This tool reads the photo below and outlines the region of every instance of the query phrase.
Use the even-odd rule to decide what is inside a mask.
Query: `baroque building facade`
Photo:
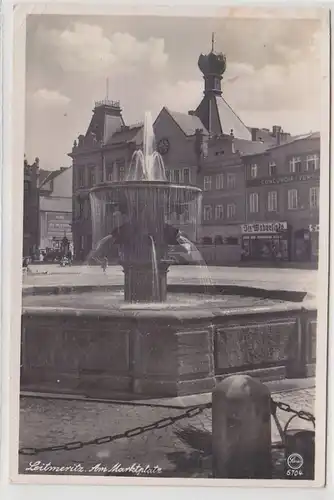
[[[261,251],[251,249],[261,245],[246,242],[255,239],[247,233],[247,227],[262,222],[282,222],[290,228],[290,238],[287,251],[282,247],[275,258],[281,254],[290,261],[302,252],[298,249],[299,233],[306,242],[308,233],[302,230],[317,226],[318,214],[317,209],[283,209],[284,203],[280,201],[281,211],[269,214],[263,201],[259,202],[258,212],[251,211],[249,199],[254,190],[260,200],[267,196],[268,186],[262,183],[271,168],[270,179],[275,171],[280,176],[289,173],[297,176],[292,183],[308,183],[285,168],[292,157],[298,158],[297,150],[301,147],[301,157],[306,140],[292,137],[279,126],[273,126],[272,130],[247,127],[223,98],[222,81],[226,66],[226,57],[212,48],[211,53],[199,56],[198,65],[204,80],[203,96],[196,109],[184,113],[163,107],[153,123],[156,142],[156,148],[163,158],[167,177],[171,182],[195,185],[203,190],[201,221],[195,239],[198,244],[221,246],[233,246],[233,258],[263,259]],[[143,148],[143,123],[128,125],[124,122],[119,101],[104,100],[95,103],[92,118],[85,134],[79,136],[69,154],[73,163],[73,207],[72,227],[75,256],[80,260],[85,260],[92,249],[92,217],[89,195],[90,189],[100,183],[125,180],[134,151]],[[174,213],[172,223],[181,228],[187,235],[188,225],[187,215]],[[306,147],[304,164],[311,155],[318,155],[320,147]],[[253,164],[258,166],[257,177],[253,178],[254,170]],[[308,255],[316,255],[316,243]],[[276,171],[273,166],[274,160],[278,166]],[[300,197],[305,188],[300,187]],[[313,186],[305,187],[307,192]],[[317,237],[311,235],[312,242]],[[279,193],[278,198],[285,197]]]
[[[244,156],[246,179],[246,222],[242,228],[243,252],[244,258],[252,260],[263,260],[275,258],[290,261],[316,261],[318,256],[319,214],[320,150],[320,133],[312,133],[293,138],[289,142],[268,148],[264,153]]]

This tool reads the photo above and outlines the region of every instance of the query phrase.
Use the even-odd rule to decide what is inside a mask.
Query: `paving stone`
[[[97,466],[111,468],[117,464],[127,468],[135,463],[144,466],[158,466],[163,470],[161,475],[176,477],[208,477],[211,472],[211,410],[206,410],[201,414],[190,419],[185,419],[167,428],[149,431],[145,434],[130,438],[121,439],[112,443],[97,446],[91,445],[78,450],[51,452],[45,452],[35,457],[19,456],[19,471],[29,473],[26,469],[29,465],[39,461],[45,464],[50,463],[54,466],[72,466],[79,463],[87,471]],[[173,409],[165,407],[138,406],[133,404],[112,404],[72,400],[48,399],[29,397],[21,397],[20,429],[20,447],[40,447],[63,444],[70,441],[87,440],[97,437],[121,433],[129,429],[148,424],[167,417],[183,413],[184,409]],[[278,401],[283,401],[298,410],[313,411],[315,392],[312,388],[273,394],[273,398]],[[275,451],[274,458],[278,467],[282,460],[282,451]],[[290,416],[279,410],[278,416],[283,425]],[[272,440],[277,442],[280,437],[273,423],[272,430]],[[295,423],[300,428],[308,428],[304,421],[298,419]],[[101,475],[101,471],[94,474]]]

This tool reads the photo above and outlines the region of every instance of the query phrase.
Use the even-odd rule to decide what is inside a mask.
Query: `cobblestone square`
[[[79,464],[85,472],[71,472],[74,474],[105,475],[104,470],[130,467],[134,463],[151,469],[157,466],[161,469],[160,475],[171,477],[208,477],[211,473],[211,410],[207,409],[200,415],[179,422],[164,429],[155,429],[141,435],[117,440],[113,443],[87,446],[79,450],[47,452],[31,457],[21,455],[19,463],[20,473],[48,473],[42,470],[46,464],[56,467],[68,466],[73,467]],[[185,408],[173,408],[153,405],[112,403],[30,397],[22,397],[20,416],[20,447],[43,447],[59,445],[69,442],[90,440],[99,437],[117,434],[141,426],[152,423],[163,418],[172,417],[184,412]],[[272,396],[275,401],[282,401],[290,405],[293,409],[314,412],[314,387],[276,392]],[[311,424],[297,418],[293,424],[294,428],[312,429]],[[272,443],[280,443],[280,435],[272,419]],[[278,410],[279,421],[284,426],[291,414]],[[282,452],[275,452],[278,471],[282,460]]]

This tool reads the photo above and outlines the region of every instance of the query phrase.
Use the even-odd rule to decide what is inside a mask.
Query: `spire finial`
[[[212,52],[214,52],[214,48],[215,38],[215,34],[216,33],[212,32]]]

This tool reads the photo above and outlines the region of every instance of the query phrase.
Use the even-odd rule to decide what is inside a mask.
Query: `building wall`
[[[203,212],[201,231],[201,239],[205,238],[208,242],[208,237],[214,242],[217,237],[224,239],[229,238],[240,238],[240,226],[245,220],[245,185],[244,166],[239,154],[234,152],[233,145],[233,139],[229,136],[223,136],[223,137],[209,141],[208,150],[208,154],[203,163],[198,179],[198,185],[203,191]],[[211,218],[209,218],[205,212],[209,209],[205,207],[210,207],[211,211]]]
[[[241,225],[245,220],[245,186],[244,167],[239,154],[234,152],[233,145],[233,138],[229,136],[212,139],[209,144],[205,157],[200,162],[196,151],[196,134],[187,136],[166,110],[162,110],[154,125],[155,140],[158,146],[160,140],[167,139],[169,143],[169,149],[162,157],[167,176],[170,181],[175,183],[195,185],[203,189],[205,177],[211,176],[211,189],[204,189],[202,195],[202,211],[200,224],[196,226],[188,223],[180,217],[173,218],[172,222],[174,226],[178,227],[192,239],[198,242],[208,238],[214,241],[217,236],[224,241],[231,238],[234,245],[240,242]],[[87,257],[92,245],[92,230],[89,195],[89,191],[93,184],[88,170],[95,167],[95,183],[105,180],[110,181],[120,180],[116,170],[110,168],[118,161],[123,160],[124,172],[128,170],[132,155],[136,145],[124,143],[115,146],[103,146],[104,162],[101,163],[101,150],[87,146],[84,142],[72,152],[73,164],[73,235],[75,251],[78,258],[83,259]],[[213,211],[210,219],[203,217],[203,212],[209,205]],[[216,184],[217,175],[223,175],[223,185]],[[223,206],[223,212],[220,217],[216,211],[216,206]],[[115,173],[111,176],[107,175],[111,170]],[[99,171],[105,173],[99,176]]]
[[[32,256],[39,243],[39,203],[38,180],[38,166],[35,162],[33,165],[28,165],[25,161],[24,168],[24,192],[23,215],[23,256]]]
[[[300,140],[274,148],[261,155],[244,158],[246,175],[246,223],[269,222],[286,222],[288,226],[289,240],[289,260],[312,260],[315,255],[312,256],[312,240],[318,237],[309,230],[311,225],[319,225],[319,202],[320,196],[319,191],[315,206],[311,204],[311,190],[319,189],[320,175],[320,138],[310,139]],[[288,197],[291,190],[297,190],[297,206],[289,206]],[[270,210],[269,197],[271,192],[276,192],[277,200],[277,210]],[[312,164],[307,165],[307,156],[315,155],[319,157],[316,169]],[[258,195],[258,209],[254,213],[251,206],[251,196]],[[300,158],[300,164],[296,165],[296,172],[291,172],[290,162],[294,158]],[[258,165],[256,178],[252,177],[252,164],[254,174],[254,165]],[[269,163],[276,164],[275,171],[269,172]]]
[[[168,139],[170,146],[169,150],[163,157],[164,164],[167,171],[176,169],[191,168],[191,184],[197,185],[197,158],[195,148],[195,135],[186,136],[185,134],[169,114],[164,110],[162,110],[154,124],[154,132],[157,145],[161,139]]]
[[[49,182],[44,184],[41,189],[40,202],[40,240],[39,247],[44,250],[47,248],[58,248],[65,235],[70,242],[72,241],[72,168],[68,168],[55,177]]]
[[[92,147],[86,144],[78,147],[72,152],[73,164],[73,193],[72,208],[73,212],[72,223],[74,249],[76,258],[83,260],[87,257],[92,248],[92,233],[91,208],[89,194],[91,188],[100,183],[106,181],[117,181],[121,180],[119,167],[122,161],[125,175],[128,170],[134,149],[133,145],[123,144],[111,146],[107,145],[103,148]],[[112,178],[109,178],[109,172],[113,171]]]

